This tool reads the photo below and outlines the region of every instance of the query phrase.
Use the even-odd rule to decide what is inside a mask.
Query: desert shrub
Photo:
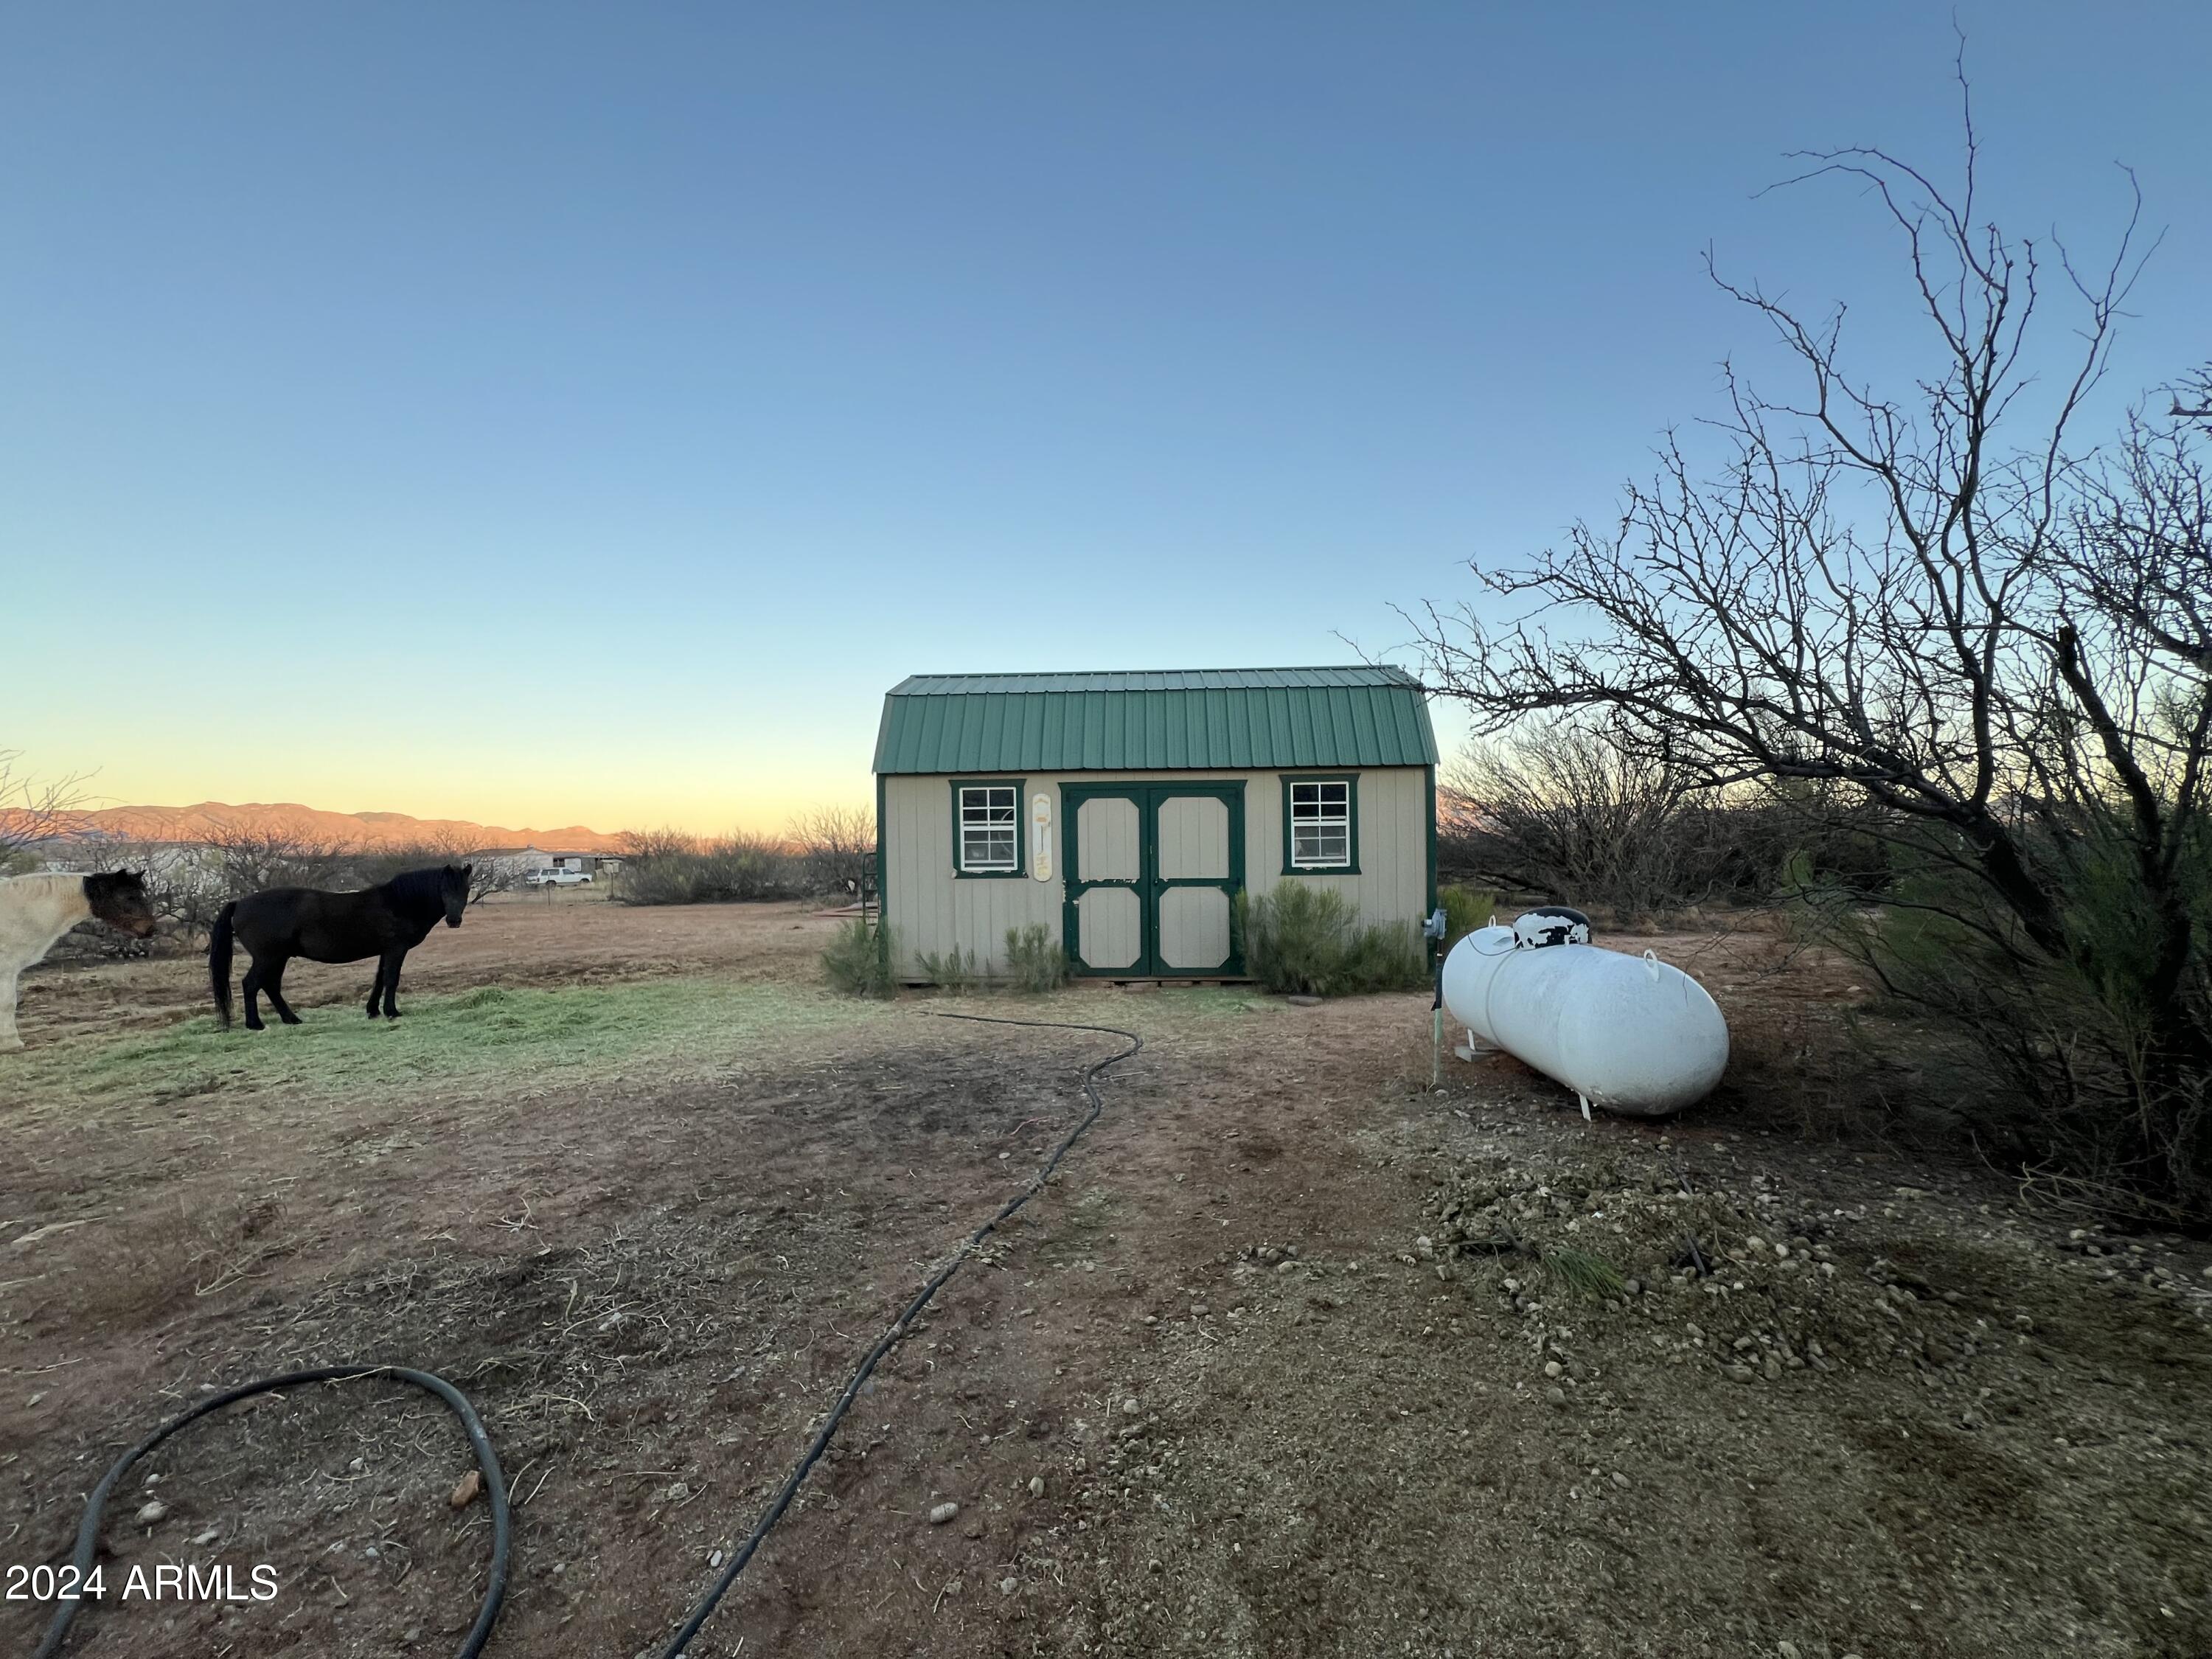
[[[1450,884],[1438,889],[1438,901],[1446,915],[1446,932],[1441,948],[1446,951],[1468,933],[1489,923],[1497,908],[1497,896],[1493,890]]]
[[[1337,889],[1285,881],[1260,898],[1237,896],[1235,927],[1244,952],[1247,969],[1265,988],[1279,993],[1335,995],[1419,988],[1428,981],[1427,968],[1416,929],[1406,922],[1362,927],[1352,902]]]
[[[976,954],[957,945],[945,953],[925,953],[917,959],[921,976],[947,993],[962,994],[979,985],[984,977],[981,962]]]
[[[1857,960],[1882,988],[1884,1010],[1935,1026],[1916,1046],[1949,1107],[2002,1163],[2022,1170],[2045,1195],[2062,1195],[2075,1207],[2195,1225],[2212,1212],[2212,1045],[2196,1035],[2212,1028],[2212,848],[2196,839],[2182,843],[2170,881],[2171,909],[2154,906],[2122,840],[2097,822],[2103,808],[2080,807],[2029,833],[2071,949],[2063,957],[2033,950],[1984,884],[1943,860],[1911,859],[1894,879],[1886,905],[1870,906],[1848,887],[1809,887],[1808,934]]]
[[[857,917],[837,927],[821,958],[826,982],[840,992],[853,996],[888,997],[893,989],[890,964],[892,942],[887,929]]]
[[[1060,988],[1068,981],[1071,971],[1068,958],[1060,943],[1044,924],[1034,924],[1023,928],[1009,928],[1005,935],[1008,979],[1012,988],[1025,993],[1043,993]]]
[[[1697,787],[1690,773],[1628,757],[1602,725],[1589,719],[1527,721],[1507,734],[1471,744],[1439,795],[1438,867],[1455,877],[1611,913],[1626,922],[1711,902],[1759,905],[1790,893],[1792,860],[1820,879],[1844,879],[1863,892],[1879,892],[1887,873],[1881,813],[1863,803],[1848,803],[1833,786],[1778,779],[1721,790]]]
[[[612,893],[617,901],[626,905],[662,905],[763,901],[800,896],[805,884],[796,857],[781,843],[767,837],[738,831],[714,838],[695,837],[669,830],[623,834],[622,879]]]
[[[1357,994],[1425,988],[1431,981],[1430,965],[1418,927],[1409,922],[1391,922],[1354,928],[1346,938],[1330,984],[1329,994]]]
[[[1240,894],[1237,902],[1243,916],[1242,933],[1247,969],[1266,989],[1279,993],[1319,994],[1335,961],[1342,937],[1355,919],[1351,905],[1337,890],[1285,882],[1268,894],[1255,899]]]

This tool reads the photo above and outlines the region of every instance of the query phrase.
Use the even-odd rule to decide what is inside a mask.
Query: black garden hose
[[[90,1496],[79,1527],[73,1565],[80,1582],[94,1565],[103,1510],[115,1487],[137,1462],[186,1425],[227,1406],[253,1395],[321,1382],[382,1377],[408,1383],[435,1395],[460,1419],[486,1485],[494,1523],[489,1581],[477,1615],[459,1653],[459,1659],[477,1659],[489,1637],[503,1601],[508,1572],[510,1522],[504,1474],[484,1428],[470,1402],[451,1383],[432,1374],[404,1367],[356,1364],[306,1369],[248,1382],[202,1401],[161,1426],[113,1462]],[[55,1659],[82,1601],[67,1599],[59,1605],[33,1659]]]
[[[1133,1032],[1100,1025],[946,1013],[936,1017],[997,1024],[1095,1032],[1125,1038],[1129,1046],[1084,1068],[1081,1085],[1091,1109],[1052,1152],[1024,1189],[966,1237],[866,1353],[803,1456],[727,1566],[720,1572],[664,1652],[664,1659],[679,1659],[789,1505],[875,1367],[981,1242],[1041,1191],[1065,1155],[1098,1118],[1103,1107],[1096,1080],[1101,1072],[1141,1050],[1144,1040]],[[116,1486],[139,1460],[175,1433],[203,1417],[250,1396],[321,1382],[386,1376],[433,1393],[460,1419],[486,1485],[494,1522],[489,1583],[458,1659],[477,1659],[499,1614],[507,1587],[512,1530],[503,1471],[477,1413],[458,1389],[440,1376],[401,1366],[337,1365],[298,1370],[246,1383],[212,1396],[164,1424],[114,1462],[94,1489],[80,1522],[73,1564],[80,1581],[93,1567],[104,1510]],[[60,1652],[82,1601],[61,1601],[33,1659],[54,1659]]]
[[[662,1659],[681,1659],[762,1542],[782,1516],[878,1363],[962,1264],[974,1248],[1041,1191],[1064,1156],[1099,1116],[1103,1105],[1095,1081],[1102,1071],[1136,1054],[1144,1046],[1142,1038],[1131,1031],[1100,1025],[946,1013],[936,1017],[997,1024],[1096,1032],[1126,1038],[1129,1046],[1085,1067],[1081,1087],[1090,1103],[1090,1111],[1061,1141],[1021,1192],[965,1239],[866,1353],[802,1457],[727,1565],[722,1569],[662,1654]]]

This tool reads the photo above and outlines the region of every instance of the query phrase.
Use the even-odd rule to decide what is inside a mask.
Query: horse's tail
[[[222,1026],[228,1028],[232,1023],[232,998],[231,973],[233,957],[233,917],[237,906],[234,901],[225,903],[218,911],[212,924],[209,957],[212,994]]]

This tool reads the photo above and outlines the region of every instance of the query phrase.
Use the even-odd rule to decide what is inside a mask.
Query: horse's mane
[[[403,872],[384,884],[385,890],[394,900],[424,901],[443,905],[444,866],[431,866]]]

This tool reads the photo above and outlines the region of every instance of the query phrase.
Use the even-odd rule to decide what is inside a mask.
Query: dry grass
[[[223,1200],[202,1209],[182,1195],[139,1213],[118,1212],[90,1222],[54,1282],[38,1288],[66,1302],[77,1319],[94,1327],[128,1332],[175,1316],[179,1309],[265,1275],[268,1265],[296,1252],[302,1244],[299,1231],[281,1199]]]

